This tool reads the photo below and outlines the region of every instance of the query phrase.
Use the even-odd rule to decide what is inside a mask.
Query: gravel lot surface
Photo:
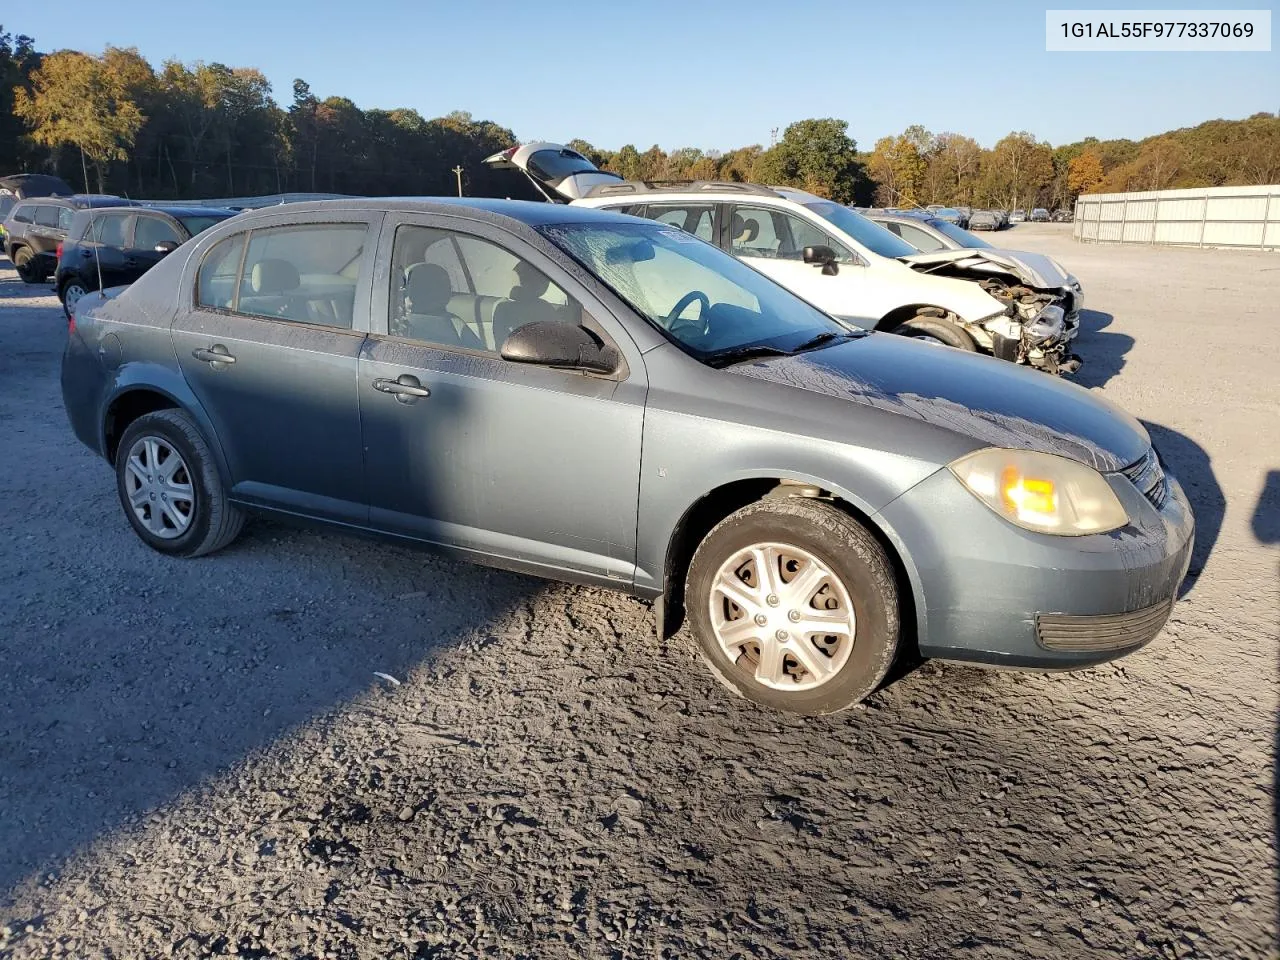
[[[1274,957],[1277,939],[1276,786],[1280,540],[1280,255],[1075,245],[1066,226],[1024,225],[998,235],[998,243],[1055,254],[1083,279],[1088,302],[1079,379],[1141,416],[1192,498],[1200,524],[1192,575],[1163,637],[1133,657],[1086,673],[1033,675],[926,664],[847,714],[809,721],[763,712],[733,698],[697,663],[686,636],[658,645],[645,606],[606,592],[548,584],[349,537],[257,520],[230,550],[195,562],[163,559],[134,538],[115,499],[111,470],[73,440],[62,411],[57,377],[65,326],[55,298],[0,268],[0,649],[0,957],[482,957]]]

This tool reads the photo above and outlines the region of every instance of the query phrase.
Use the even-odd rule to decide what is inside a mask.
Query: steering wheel
[[[681,323],[693,325],[700,335],[705,333],[707,316],[711,306],[708,295],[700,291],[694,289],[682,297],[673,307],[666,317],[664,325],[668,331],[674,333],[677,327]],[[686,319],[682,321],[679,315],[695,301],[699,301],[701,305],[699,319],[695,320]]]

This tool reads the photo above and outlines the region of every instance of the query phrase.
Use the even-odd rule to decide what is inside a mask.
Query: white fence
[[[1276,250],[1280,248],[1280,185],[1202,188],[1112,194],[1083,195],[1076,201],[1074,235],[1081,242],[1124,243]]]

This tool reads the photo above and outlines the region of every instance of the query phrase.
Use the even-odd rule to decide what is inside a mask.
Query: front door
[[[368,322],[368,289],[376,221],[357,218],[246,230],[219,241],[201,257],[194,306],[179,311],[172,327],[173,344],[184,376],[212,422],[228,464],[235,500],[361,525],[367,520],[357,391],[358,361]]]
[[[371,526],[456,549],[475,558],[553,574],[574,574],[586,580],[630,582],[634,576],[641,437],[646,389],[641,358],[614,319],[576,281],[522,241],[497,228],[441,216],[387,226],[380,247],[390,251],[390,272],[374,291],[373,329],[360,361],[360,395]],[[626,372],[610,378],[507,362],[500,357],[502,341],[517,327],[534,320],[584,324],[631,358]]]
[[[159,244],[165,243],[176,246],[181,244],[185,238],[174,223],[168,217],[157,214],[146,214],[138,213],[136,218],[130,244],[125,254],[125,266],[130,275],[130,282],[137,279],[154,266],[167,254],[156,249]]]
[[[726,250],[825,312],[867,326],[874,326],[880,317],[866,296],[866,268],[859,258],[816,224],[793,214],[772,207],[737,204],[732,207],[723,239]],[[836,254],[835,272],[825,272],[820,266],[803,262],[803,253],[806,246],[829,246]]]

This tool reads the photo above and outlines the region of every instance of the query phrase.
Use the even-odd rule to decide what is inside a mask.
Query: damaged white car
[[[1067,334],[1073,339],[1078,333],[1084,298],[1081,282],[1056,260],[1043,254],[994,247],[972,233],[943,219],[919,213],[869,211],[867,217],[909,243],[920,252],[907,260],[917,268],[942,275],[976,279],[998,298],[1024,302],[1029,306],[1039,303],[1054,303],[1063,308]]]
[[[1073,333],[1057,298],[1040,296],[1021,284],[956,263],[919,262],[920,251],[890,231],[842,205],[796,189],[727,182],[655,183],[627,181],[597,168],[583,155],[557,144],[539,142],[505,150],[486,159],[491,166],[521,170],[549,200],[616,210],[666,223],[724,249],[824,311],[862,327],[900,334],[974,352],[980,351],[1056,374],[1074,372],[1081,362],[1069,349]]]

